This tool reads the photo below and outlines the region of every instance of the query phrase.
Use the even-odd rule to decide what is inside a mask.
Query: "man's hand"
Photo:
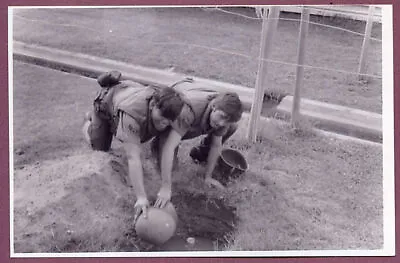
[[[219,181],[214,179],[210,177],[206,177],[205,182],[208,186],[213,186],[221,190],[224,190],[225,188]]]
[[[154,207],[162,208],[170,201],[171,197],[171,189],[167,187],[161,187],[161,188],[158,194],[157,195],[157,199],[154,205]]]
[[[134,209],[135,207],[134,218],[134,224],[136,224],[136,222],[140,215],[143,213],[143,217],[146,218],[147,218],[147,209],[149,205],[149,202],[147,198],[138,198],[135,204]]]

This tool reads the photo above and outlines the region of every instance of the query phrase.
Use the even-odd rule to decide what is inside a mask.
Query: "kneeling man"
[[[165,88],[159,88],[148,86],[144,86],[138,83],[131,81],[121,81],[121,75],[118,71],[113,71],[99,75],[98,82],[102,87],[94,101],[94,110],[87,114],[83,130],[86,138],[94,150],[108,151],[110,149],[113,137],[122,142],[128,159],[129,172],[129,176],[137,198],[135,205],[136,217],[143,211],[145,217],[149,202],[144,188],[142,163],[140,158],[141,148],[141,144],[146,142],[163,131],[172,126],[181,112],[184,105],[182,94],[171,87]],[[162,176],[162,182],[156,203],[161,203],[165,204],[170,200],[171,178],[164,175],[170,175],[164,173]]]
[[[176,125],[173,129],[169,128],[164,132],[157,136],[153,142],[153,149],[160,149],[161,153],[161,173],[163,177],[171,177],[174,155],[176,158],[176,149],[181,140],[191,139],[200,136],[204,136],[199,145],[191,149],[190,156],[194,161],[207,164],[205,174],[205,183],[220,188],[225,188],[220,182],[212,178],[212,173],[222,150],[222,146],[236,131],[243,112],[243,106],[237,93],[231,92],[218,92],[202,88],[190,87],[191,84],[180,85],[176,89],[185,94],[185,104],[180,115],[176,118]],[[154,205],[163,206],[162,202]]]

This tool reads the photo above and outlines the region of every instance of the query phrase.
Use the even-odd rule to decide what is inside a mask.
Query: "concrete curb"
[[[91,77],[95,77],[103,72],[111,70],[118,70],[122,72],[124,77],[147,85],[169,86],[186,77],[192,77],[195,82],[188,84],[181,85],[195,85],[199,87],[211,88],[220,91],[234,91],[238,93],[244,105],[246,110],[250,110],[254,95],[254,91],[250,88],[207,79],[189,76],[169,71],[163,70],[153,69],[107,59],[40,46],[13,41],[13,55],[14,59],[49,67],[74,72]],[[324,103],[306,99],[302,99],[300,113],[308,120],[313,123],[315,127],[326,130],[346,135],[381,143],[382,141],[382,115],[342,106]],[[263,115],[274,116],[286,120],[290,119],[291,111],[292,96],[287,96],[276,106],[264,96],[263,109]]]
[[[307,99],[302,99],[301,104],[300,113],[313,123],[314,127],[329,131],[376,142],[382,143],[382,115],[377,113],[369,112],[333,104],[329,104]],[[286,119],[290,119],[291,112],[290,114],[293,97],[291,96],[286,96],[276,108],[276,112],[281,115],[280,118]]]

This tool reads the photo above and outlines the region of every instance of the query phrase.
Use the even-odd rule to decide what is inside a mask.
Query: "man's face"
[[[210,125],[213,129],[217,129],[222,128],[231,124],[233,123],[231,122],[229,122],[226,113],[221,110],[217,109],[214,108],[211,113],[210,116]]]
[[[156,130],[161,131],[165,130],[170,124],[171,122],[170,120],[162,116],[161,113],[160,109],[155,106],[156,107],[153,107],[151,115],[152,115],[152,118],[153,124]]]

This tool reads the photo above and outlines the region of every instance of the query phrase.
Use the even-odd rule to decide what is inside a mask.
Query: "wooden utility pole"
[[[247,136],[249,141],[254,142],[256,141],[257,133],[264,95],[265,88],[267,81],[267,67],[268,63],[267,60],[269,56],[272,45],[274,32],[276,31],[277,26],[280,12],[279,7],[275,6],[271,6],[269,10],[267,19],[263,18],[261,38],[260,58],[259,60],[257,77],[255,90],[251,109],[249,126]]]
[[[306,39],[308,34],[309,20],[310,14],[309,9],[303,6],[301,16],[299,36],[299,41],[297,57],[296,75],[296,79],[292,106],[291,119],[291,126],[295,127],[300,116],[300,107],[301,95],[300,95],[303,84],[304,72],[304,65],[306,45]]]
[[[359,78],[360,80],[364,80],[366,79],[364,75],[362,74],[366,74],[367,69],[366,65],[368,52],[370,41],[371,33],[373,24],[373,20],[375,8],[374,6],[370,5],[369,7],[368,18],[366,24],[365,32],[362,46],[360,59],[358,72],[359,74]]]

